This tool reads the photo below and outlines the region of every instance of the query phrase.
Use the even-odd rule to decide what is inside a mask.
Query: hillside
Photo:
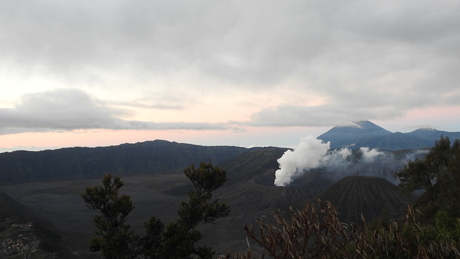
[[[395,185],[379,177],[359,176],[350,176],[342,179],[330,187],[318,197],[324,201],[330,201],[335,207],[340,214],[340,219],[345,222],[360,221],[360,214],[364,214],[363,215],[367,221],[386,214],[389,217],[397,218],[403,215],[402,212],[407,206],[407,202],[411,202],[412,199],[403,194]]]
[[[442,131],[430,128],[421,128],[423,129],[418,129],[412,132],[406,134],[410,136],[418,137],[419,138],[424,139],[432,143],[436,142],[435,141],[440,139],[440,136],[449,137],[451,140],[456,139],[460,139],[460,132],[452,132]]]
[[[386,135],[369,138],[365,138],[359,139],[353,147],[354,148],[366,147],[383,149],[384,150],[398,150],[415,149],[419,149],[426,148],[432,146],[435,140],[432,141],[418,137],[414,135],[410,135],[398,132]]]
[[[64,248],[61,244],[61,236],[51,229],[41,220],[29,214],[25,206],[19,203],[4,192],[0,192],[0,258],[30,258],[26,255],[36,258],[48,258],[52,259],[65,258],[74,258],[69,250]]]
[[[218,164],[247,150],[247,148],[226,146],[202,146],[157,140],[134,144],[124,144],[117,146],[90,148],[79,147],[35,152],[21,151],[0,154],[0,184],[75,179],[89,179],[100,178],[103,174],[110,173],[124,176],[142,174],[155,174],[168,172],[181,173],[185,167],[205,161],[211,160],[214,164]]]

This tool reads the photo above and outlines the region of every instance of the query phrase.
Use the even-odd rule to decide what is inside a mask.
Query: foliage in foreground
[[[262,249],[262,253],[257,253],[252,250],[232,256],[228,253],[227,258],[241,259],[264,258],[286,259],[303,258],[458,258],[460,254],[459,236],[455,233],[460,229],[459,219],[446,218],[446,214],[437,216],[438,224],[434,226],[430,225],[423,226],[416,222],[416,216],[413,208],[409,203],[404,222],[400,223],[393,221],[386,227],[375,229],[365,228],[365,219],[361,225],[355,223],[347,225],[339,221],[338,213],[330,202],[322,202],[318,199],[316,203],[307,203],[303,211],[295,211],[291,208],[291,217],[288,221],[280,214],[275,215],[278,226],[271,225],[259,220],[260,234],[255,233],[253,226],[245,226],[247,236],[258,244]],[[454,229],[446,228],[445,224],[450,221],[454,221]]]
[[[82,197],[89,208],[100,211],[100,215],[94,215],[94,221],[98,231],[96,231],[97,237],[93,238],[90,244],[90,250],[94,252],[101,251],[103,258],[188,258],[196,257],[203,258],[211,258],[215,253],[212,248],[205,246],[199,246],[195,244],[201,239],[202,235],[196,228],[200,223],[213,223],[217,218],[227,216],[230,210],[227,205],[216,200],[212,200],[212,192],[223,185],[227,179],[226,171],[214,166],[210,163],[201,163],[198,169],[192,165],[184,170],[185,175],[190,179],[195,188],[188,192],[189,202],[182,202],[178,211],[179,219],[166,226],[157,218],[153,216],[145,223],[146,233],[143,237],[136,235],[127,222],[126,218],[134,208],[132,201],[128,195],[119,195],[119,189],[124,185],[120,177],[113,177],[109,174],[103,176],[102,186],[87,187]]]
[[[409,193],[419,189],[424,191],[417,200],[415,206],[423,212],[423,221],[434,223],[434,217],[439,210],[447,212],[450,217],[460,217],[460,140],[456,139],[452,145],[448,137],[441,137],[430,150],[424,159],[419,159],[411,162],[402,170],[394,175],[402,181],[399,185],[402,189]]]

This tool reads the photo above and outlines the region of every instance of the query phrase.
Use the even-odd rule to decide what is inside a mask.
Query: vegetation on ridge
[[[185,167],[210,159],[217,164],[244,152],[247,148],[227,146],[203,146],[165,141],[161,140],[157,140],[133,144],[124,144],[116,146],[89,148],[79,147],[35,152],[23,151],[18,151],[0,154],[0,184],[12,184],[39,181],[48,181],[82,179],[97,179],[108,173],[126,176],[144,174],[155,175],[161,173],[180,173]]]

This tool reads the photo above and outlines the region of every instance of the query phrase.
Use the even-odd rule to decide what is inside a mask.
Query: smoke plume
[[[302,138],[299,144],[293,150],[289,150],[284,153],[282,157],[277,160],[281,168],[275,172],[275,186],[284,186],[288,185],[294,180],[302,176],[307,170],[323,167],[329,172],[331,177],[332,177],[338,174],[345,176],[344,170],[350,173],[358,173],[356,167],[350,168],[350,165],[368,164],[373,162],[376,158],[384,156],[384,153],[375,149],[370,149],[366,147],[360,148],[359,152],[360,156],[359,161],[352,161],[352,150],[346,148],[334,150],[330,150],[330,142],[325,143],[309,135],[308,137]]]

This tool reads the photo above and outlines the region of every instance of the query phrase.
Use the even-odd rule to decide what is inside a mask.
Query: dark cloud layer
[[[95,98],[80,90],[74,89],[56,89],[56,90],[25,95],[21,99],[21,103],[15,107],[10,109],[0,109],[0,134],[17,133],[21,132],[34,131],[36,132],[47,131],[85,129],[114,129],[147,130],[192,129],[196,130],[211,129],[223,130],[227,128],[222,124],[198,123],[175,122],[171,123],[161,123],[137,121],[131,121],[120,119],[119,116],[126,115],[127,111],[119,110],[107,107],[101,102]]]

